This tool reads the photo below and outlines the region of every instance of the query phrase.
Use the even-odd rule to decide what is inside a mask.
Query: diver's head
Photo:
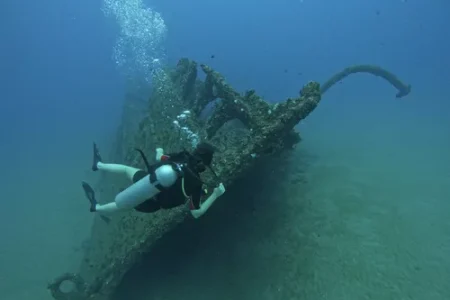
[[[206,170],[206,166],[210,166],[212,162],[213,156],[215,150],[213,146],[211,144],[205,143],[199,143],[195,149],[192,154],[193,156],[196,160],[196,170],[200,173]]]

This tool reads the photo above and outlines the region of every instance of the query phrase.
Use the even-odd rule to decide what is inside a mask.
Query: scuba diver
[[[221,182],[213,191],[211,195],[204,201],[201,200],[206,194],[203,188],[204,184],[200,178],[199,174],[205,171],[206,167],[210,168],[214,152],[213,146],[207,143],[199,143],[192,154],[185,150],[178,153],[165,155],[162,148],[156,148],[156,163],[150,166],[143,152],[138,149],[147,167],[147,171],[124,165],[103,163],[98,148],[94,142],[93,149],[93,160],[92,171],[98,170],[125,175],[133,184],[117,194],[113,202],[105,204],[98,204],[94,191],[88,183],[82,181],[82,186],[86,195],[90,202],[90,212],[98,212],[101,216],[131,209],[145,213],[152,213],[162,209],[170,209],[184,204],[188,201],[190,212],[194,218],[200,218],[225,191],[225,186]]]

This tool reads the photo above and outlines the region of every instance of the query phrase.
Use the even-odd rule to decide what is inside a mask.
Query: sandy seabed
[[[201,220],[189,222],[163,239],[141,264],[128,273],[115,295],[115,300],[165,300],[180,299],[205,300],[246,299],[253,300],[324,299],[328,300],[395,299],[439,300],[450,299],[450,257],[450,217],[450,170],[444,148],[435,149],[431,144],[399,144],[394,135],[355,141],[355,136],[341,136],[328,139],[317,133],[289,155],[260,167],[253,178],[249,177],[228,191],[227,195]]]
[[[254,176],[249,176],[228,191],[203,218],[187,222],[162,239],[146,257],[143,263],[128,272],[114,297],[118,300],[240,299],[259,300],[318,299],[335,300],[390,299],[439,300],[450,299],[450,237],[450,156],[450,145],[435,138],[427,142],[404,139],[399,142],[397,134],[381,130],[378,137],[354,133],[331,132],[327,125],[324,130],[306,130],[302,144],[290,154],[258,167]],[[0,291],[4,300],[51,300],[45,286],[48,281],[65,271],[75,271],[82,256],[81,245],[89,232],[91,218],[78,185],[80,178],[90,180],[89,166],[56,177],[61,166],[46,167],[49,176],[42,173],[24,189],[19,182],[4,187],[3,192],[10,200],[8,210],[4,210],[1,222],[4,241],[0,248]],[[64,165],[67,170],[76,170],[90,159],[89,147],[80,159]],[[20,173],[12,176],[19,179]]]

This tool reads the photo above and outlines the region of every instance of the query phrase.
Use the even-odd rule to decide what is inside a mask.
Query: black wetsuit
[[[203,185],[199,178],[199,173],[190,168],[191,172],[184,172],[184,176],[178,178],[174,185],[167,189],[163,190],[158,194],[135,207],[136,211],[147,213],[152,213],[162,209],[170,209],[184,204],[188,201],[191,210],[200,208],[200,203],[203,192]],[[189,166],[187,159],[182,153],[175,153],[175,154],[164,155],[170,162],[185,163]],[[135,183],[141,179],[148,175],[148,171],[140,170],[133,175],[133,183]],[[159,161],[158,164],[162,164]],[[184,187],[184,193],[183,190],[183,185]]]

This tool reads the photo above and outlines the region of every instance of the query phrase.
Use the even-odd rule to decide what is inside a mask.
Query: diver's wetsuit
[[[206,143],[199,143],[192,154],[186,151],[165,155],[162,148],[156,148],[156,164],[150,165],[141,150],[139,150],[147,167],[146,171],[129,166],[111,163],[103,163],[97,147],[94,142],[93,160],[92,171],[98,170],[125,175],[133,184],[116,195],[114,200],[103,204],[97,202],[94,191],[88,183],[83,181],[82,186],[86,196],[90,203],[89,211],[98,213],[101,217],[121,211],[132,209],[140,212],[151,213],[163,209],[168,209],[182,205],[189,201],[191,214],[194,218],[198,218],[205,214],[211,206],[226,190],[221,182],[206,199],[202,199],[206,194],[203,190],[203,183],[198,174],[204,172],[211,164],[214,148]]]
[[[134,209],[137,211],[145,213],[152,213],[162,209],[170,209],[184,204],[189,200],[189,206],[191,210],[199,209],[202,195],[204,195],[203,184],[199,179],[199,173],[191,168],[191,172],[184,172],[184,176],[178,178],[176,182],[169,188],[163,190],[155,196],[138,205]],[[149,174],[148,172],[143,170],[138,170],[134,175],[132,179],[133,183],[135,183]],[[165,155],[161,157],[161,161],[170,161],[179,162],[176,158],[183,154],[181,153],[175,153],[173,154]]]

